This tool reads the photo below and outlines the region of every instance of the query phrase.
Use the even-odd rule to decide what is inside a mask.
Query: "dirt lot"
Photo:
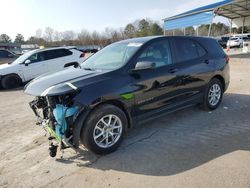
[[[72,150],[66,150],[63,161],[59,156],[55,159],[48,157],[48,143],[40,127],[35,126],[35,119],[27,103],[33,98],[23,94],[22,90],[0,91],[0,135],[0,187],[119,187],[219,187],[250,187],[250,56],[243,55],[239,61],[239,55],[231,55],[231,83],[220,108],[212,112],[201,111],[198,107],[194,107],[180,111],[147,123],[130,131],[122,145],[117,152],[106,156],[96,156],[83,149],[78,154]]]

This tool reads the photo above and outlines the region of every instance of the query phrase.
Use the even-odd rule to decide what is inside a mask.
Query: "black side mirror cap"
[[[72,66],[74,66],[74,68],[80,67],[80,64],[77,62],[69,62],[71,63],[66,63],[64,66],[64,68]]]
[[[143,61],[141,62],[137,62],[135,68],[130,71],[134,72],[142,70],[154,69],[156,66],[154,62],[147,61]]]

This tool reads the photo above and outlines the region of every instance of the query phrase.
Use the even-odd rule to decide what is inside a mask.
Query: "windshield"
[[[82,63],[82,67],[86,69],[95,69],[110,70],[114,70],[119,68],[126,64],[128,60],[132,57],[142,44],[143,43],[134,43],[124,42],[122,43],[115,43],[108,46],[103,49],[87,59],[87,60]]]
[[[19,64],[24,62],[29,56],[33,54],[34,50],[29,52],[28,52],[22,55],[16,59],[16,60],[11,63],[12,64]]]
[[[229,40],[238,40],[240,38],[232,38]]]

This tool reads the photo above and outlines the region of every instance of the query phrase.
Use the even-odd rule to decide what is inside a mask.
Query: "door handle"
[[[179,71],[179,69],[177,68],[171,68],[169,71],[169,73],[174,73]]]

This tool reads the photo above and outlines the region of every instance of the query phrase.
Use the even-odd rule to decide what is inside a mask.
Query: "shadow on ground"
[[[114,153],[104,156],[97,156],[85,150],[80,151],[80,153],[71,157],[60,160],[57,162],[69,163],[73,163],[77,160],[77,165],[92,168],[104,170],[113,170],[138,174],[159,176],[174,175],[194,168],[204,164],[216,158],[221,157],[229,153],[239,150],[250,150],[250,95],[229,94],[225,94],[224,99],[219,109],[212,112],[203,111],[196,107],[191,108],[176,112],[149,122],[134,129],[130,130],[121,147]]]
[[[0,86],[0,92],[14,92],[24,90],[24,85],[19,87],[11,89],[5,89],[1,87],[3,86]]]

